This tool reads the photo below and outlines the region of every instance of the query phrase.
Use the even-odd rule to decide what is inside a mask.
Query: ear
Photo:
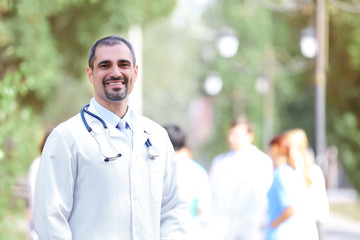
[[[89,67],[87,67],[86,71],[87,69],[87,74],[88,80],[91,81],[89,82],[93,84],[93,72],[91,68]]]
[[[253,143],[255,138],[255,136],[253,132],[249,133],[249,139],[250,143]]]
[[[138,66],[137,64],[134,68],[134,72],[135,76],[134,81],[135,83],[138,77]]]

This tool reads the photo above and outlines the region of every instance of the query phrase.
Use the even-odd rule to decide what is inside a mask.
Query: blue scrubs
[[[268,210],[269,224],[266,230],[266,240],[283,240],[296,239],[300,238],[301,233],[296,233],[299,231],[298,226],[300,219],[296,213],[284,222],[277,227],[273,229],[270,225],[270,223],[280,216],[285,209],[290,206],[295,208],[295,212],[298,208],[300,203],[303,190],[301,178],[295,171],[292,167],[287,164],[285,164],[275,169],[274,174],[274,179],[272,184],[267,194],[269,207]]]

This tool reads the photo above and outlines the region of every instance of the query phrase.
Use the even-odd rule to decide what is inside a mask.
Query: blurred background
[[[234,116],[246,114],[255,125],[255,145],[266,152],[269,139],[277,133],[292,128],[303,128],[308,135],[318,163],[324,172],[329,193],[345,189],[353,201],[336,201],[331,208],[360,221],[357,193],[360,189],[360,60],[360,1],[352,0],[164,0],[0,0],[0,239],[26,239],[26,178],[31,163],[39,154],[39,146],[45,129],[49,126],[54,126],[79,112],[82,106],[88,103],[92,95],[92,88],[86,77],[87,57],[88,51],[93,42],[101,37],[114,34],[123,36],[133,42],[141,71],[131,103],[137,111],[161,124],[176,123],[186,130],[195,160],[208,169],[214,156],[227,150],[227,130]],[[346,196],[339,194],[338,199]]]

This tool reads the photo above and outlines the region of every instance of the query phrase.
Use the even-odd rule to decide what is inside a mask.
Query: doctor
[[[229,240],[256,240],[263,239],[263,227],[266,222],[267,198],[267,192],[271,185],[273,177],[273,165],[270,157],[253,145],[254,137],[253,125],[246,116],[242,115],[236,118],[229,129],[228,136],[229,151],[216,156],[211,165],[209,176],[212,190],[213,209],[214,219],[223,222],[225,225],[219,225],[221,228],[219,232],[226,232],[224,239]]]
[[[53,130],[46,143],[42,155],[36,181],[35,200],[35,228],[41,240],[52,239],[94,240],[147,239],[186,239],[184,218],[187,203],[178,195],[182,187],[178,182],[177,163],[174,159],[174,151],[166,131],[159,125],[147,118],[136,115],[128,106],[128,99],[137,78],[138,68],[133,47],[127,40],[117,36],[109,36],[96,41],[89,52],[87,76],[94,88],[95,96],[77,115],[62,123]]]

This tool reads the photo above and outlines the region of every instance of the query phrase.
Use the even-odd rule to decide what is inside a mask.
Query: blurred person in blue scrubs
[[[181,174],[181,181],[186,185],[184,193],[189,200],[189,213],[191,218],[195,218],[198,216],[208,213],[210,209],[211,201],[211,197],[210,186],[207,172],[204,167],[192,159],[192,155],[191,151],[188,146],[185,133],[180,126],[173,124],[168,124],[163,127],[167,130],[170,139],[174,148],[176,155]]]
[[[187,201],[181,197],[182,186],[178,174],[179,168],[172,145],[165,129],[148,118],[137,115],[128,104],[128,100],[137,79],[138,71],[134,49],[129,41],[117,36],[108,36],[95,42],[89,52],[87,76],[94,89],[95,97],[90,100],[90,104],[84,106],[80,113],[55,127],[45,143],[36,179],[34,215],[35,230],[41,240],[54,239],[79,240],[90,239],[94,240],[145,239],[186,239],[186,227]]]
[[[212,211],[213,217],[219,219],[219,222],[227,223],[227,226],[223,226],[218,230],[225,233],[222,239],[231,240],[258,240],[264,238],[264,229],[266,221],[267,198],[266,194],[271,185],[273,177],[273,167],[271,158],[256,147],[252,143],[254,139],[254,134],[251,122],[244,116],[239,116],[233,121],[228,134],[229,151],[218,156],[213,160],[209,174],[213,200]]]
[[[304,228],[305,220],[303,217],[302,200],[304,199],[305,187],[302,176],[296,172],[296,165],[295,161],[290,154],[290,144],[284,133],[279,135],[270,140],[270,155],[273,160],[275,169],[273,182],[268,192],[268,222],[266,230],[266,240],[301,240],[308,239],[306,234],[307,228]]]
[[[179,166],[179,176],[180,180],[185,186],[180,194],[189,202],[188,208],[189,228],[189,235],[187,240],[194,239],[194,240],[205,239],[205,233],[206,229],[204,228],[207,224],[211,202],[211,196],[209,180],[207,172],[204,167],[192,159],[192,154],[187,142],[186,134],[180,126],[173,124],[166,124],[164,127],[168,133],[176,154],[176,159]]]

